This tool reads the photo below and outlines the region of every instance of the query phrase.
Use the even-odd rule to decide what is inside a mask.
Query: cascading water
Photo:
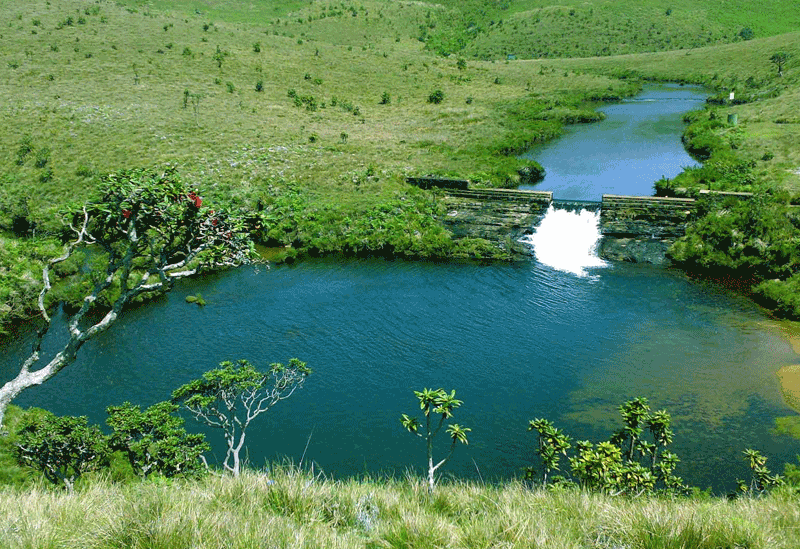
[[[601,235],[599,227],[599,213],[587,210],[571,211],[555,208],[552,203],[533,234],[523,237],[520,241],[532,247],[537,260],[541,263],[557,270],[572,273],[580,277],[587,277],[587,268],[603,267],[608,264],[597,256],[596,251]]]

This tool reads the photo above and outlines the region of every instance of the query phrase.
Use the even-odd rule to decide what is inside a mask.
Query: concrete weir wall
[[[520,253],[527,253],[527,248],[516,244],[517,240],[532,231],[552,203],[559,209],[575,210],[586,209],[600,211],[600,231],[603,236],[598,253],[604,259],[665,265],[669,263],[666,253],[672,243],[685,234],[687,226],[695,217],[697,203],[695,199],[642,196],[603,195],[601,202],[566,201],[554,199],[553,192],[510,189],[469,189],[467,180],[428,178],[409,178],[408,182],[425,189],[438,188],[449,213],[441,220],[456,239],[469,237],[481,238],[511,246]],[[711,200],[730,197],[747,200],[752,194],[701,191],[700,200]]]
[[[696,208],[695,199],[612,195],[602,195],[601,216],[601,231],[603,235],[627,238],[628,237],[676,238],[684,235],[687,223],[693,219]]]

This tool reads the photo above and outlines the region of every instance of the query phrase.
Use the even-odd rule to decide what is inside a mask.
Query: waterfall
[[[571,211],[554,208],[552,203],[533,234],[524,237],[520,240],[531,247],[538,262],[558,270],[575,274],[580,277],[587,277],[587,268],[604,266],[608,264],[596,255],[597,246],[601,237],[599,226],[599,213],[587,210]]]

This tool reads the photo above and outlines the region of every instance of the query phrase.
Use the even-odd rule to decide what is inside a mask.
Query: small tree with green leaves
[[[551,471],[559,471],[560,461],[561,455],[566,456],[568,450],[571,446],[570,441],[570,437],[554,426],[553,423],[545,419],[537,419],[529,421],[528,431],[535,431],[539,434],[538,443],[538,447],[535,451],[541,461],[542,473],[542,481],[545,486],[548,482],[548,477]],[[531,480],[535,477],[535,470],[532,466],[526,469],[526,479]]]
[[[223,464],[224,469],[238,477],[241,471],[241,451],[244,447],[248,427],[254,419],[282,400],[289,398],[296,390],[302,387],[311,370],[305,363],[293,357],[288,364],[273,363],[266,372],[259,371],[246,360],[240,360],[235,364],[228,361],[220,363],[220,367],[207,372],[200,378],[184,385],[174,391],[172,397],[173,402],[182,404],[196,419],[212,427],[222,429],[227,446],[226,457]]]
[[[776,65],[779,77],[783,77],[783,68],[785,64],[786,64],[791,55],[784,51],[779,51],[774,53],[773,53],[769,60]]]
[[[752,477],[749,484],[741,480],[737,481],[739,490],[742,494],[757,495],[762,494],[770,489],[783,485],[785,481],[783,477],[779,475],[771,475],[770,471],[766,466],[767,458],[758,451],[753,449],[746,449],[743,453],[748,462],[750,468],[752,472]]]
[[[73,491],[74,483],[82,474],[105,467],[108,463],[110,455],[108,440],[96,425],[88,425],[87,417],[59,417],[48,412],[22,427],[18,433],[18,440],[16,448],[17,459],[21,464],[30,466],[41,471],[48,480],[54,484],[63,484],[69,492]]]
[[[436,471],[450,459],[458,442],[468,444],[467,433],[472,430],[456,424],[449,424],[446,431],[452,440],[447,456],[434,464],[433,453],[433,440],[442,428],[445,420],[453,417],[453,411],[461,405],[462,401],[455,398],[455,390],[449,394],[442,388],[434,390],[426,388],[422,391],[414,391],[420,403],[420,408],[425,416],[425,433],[419,432],[422,425],[417,418],[402,414],[400,422],[411,433],[425,439],[427,452],[427,476],[429,492],[434,490],[436,479]],[[438,421],[431,416],[440,415]]]
[[[174,413],[180,408],[171,402],[159,402],[143,411],[138,407],[127,402],[119,406],[107,407],[107,423],[113,430],[110,445],[113,450],[122,452],[127,458],[135,474],[145,478],[153,474],[160,474],[167,477],[184,476],[199,476],[206,472],[205,461],[201,454],[211,449],[203,434],[188,434],[183,426],[185,421]]]
[[[442,103],[445,97],[444,93],[441,89],[437,89],[430,93],[428,97],[428,102],[434,104],[438,104]]]
[[[222,50],[218,44],[215,52],[212,56],[212,58],[218,65],[218,67],[220,70],[225,59],[230,53]]]

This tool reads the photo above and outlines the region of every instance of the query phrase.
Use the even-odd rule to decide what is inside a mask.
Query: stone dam
[[[430,178],[409,178],[408,182],[421,188],[434,190],[435,199],[445,202],[447,213],[442,220],[455,239],[469,237],[482,238],[508,246],[518,253],[528,255],[531,251],[517,240],[531,232],[552,205],[558,209],[599,211],[602,238],[598,253],[603,259],[666,265],[670,262],[665,253],[674,241],[684,235],[688,223],[694,219],[698,201],[732,197],[747,199],[751,194],[702,191],[699,199],[646,196],[626,196],[607,194],[598,202],[560,200],[548,191],[505,189],[469,189],[468,181]]]

